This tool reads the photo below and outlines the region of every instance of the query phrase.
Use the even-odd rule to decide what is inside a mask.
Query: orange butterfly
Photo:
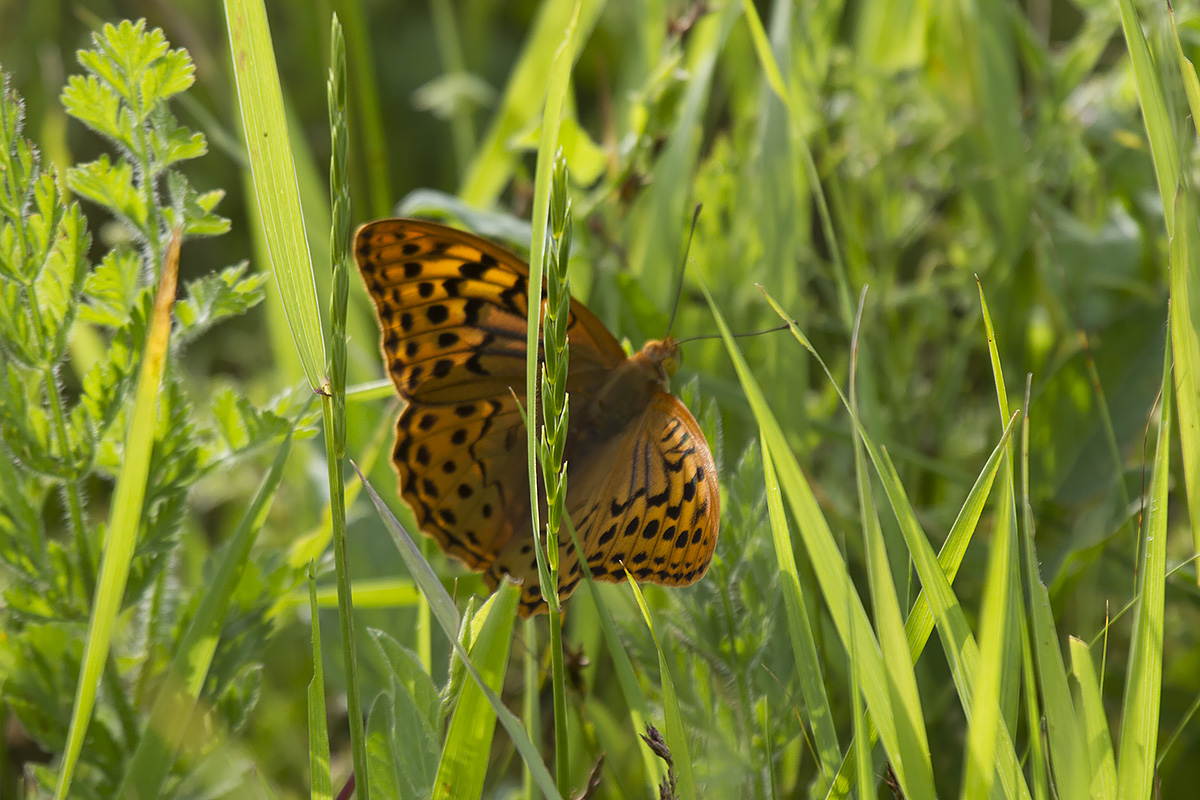
[[[521,616],[545,611],[532,542],[524,426],[516,402],[525,403],[528,267],[518,256],[479,237],[438,224],[410,219],[386,219],[367,223],[356,231],[354,248],[361,275],[377,307],[386,368],[407,405],[399,417],[393,458],[402,495],[412,508],[421,528],[447,553],[481,572],[493,590],[505,574],[522,583]],[[719,494],[714,459],[695,418],[666,388],[677,365],[678,346],[672,338],[647,342],[641,351],[627,358],[617,340],[585,306],[572,298],[568,320],[570,423],[564,459],[569,466],[567,508],[595,579],[616,582],[624,580],[626,566],[637,579],[675,586],[693,584],[708,568],[718,538]],[[575,548],[565,530],[560,543],[559,597],[566,600],[582,577]]]

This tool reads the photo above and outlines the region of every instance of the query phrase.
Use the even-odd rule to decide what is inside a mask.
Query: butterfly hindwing
[[[699,425],[684,405],[672,395],[660,391],[626,434],[600,445],[581,463],[569,464],[568,509],[595,580],[623,582],[626,568],[639,581],[675,586],[686,586],[700,579],[709,567],[718,536],[720,499],[715,464]],[[487,577],[493,585],[504,572],[523,582],[521,604],[524,613],[538,611],[543,603],[532,549],[526,536],[503,548]],[[575,590],[582,576],[575,551],[564,531],[560,553],[559,597],[564,599]]]
[[[400,492],[413,510],[421,529],[435,538],[442,550],[462,560],[472,569],[487,569],[500,546],[512,535],[512,520],[521,514],[512,510],[528,507],[528,489],[523,448],[512,446],[524,442],[524,427],[512,395],[445,406],[408,405],[399,417],[393,460],[399,475]]]

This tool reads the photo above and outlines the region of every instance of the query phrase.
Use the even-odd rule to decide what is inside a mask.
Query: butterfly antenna
[[[747,338],[787,330],[791,324],[795,323],[794,319],[791,323],[784,323],[778,326],[750,332],[731,334],[731,338]],[[699,335],[677,340],[677,345],[700,340],[715,339],[722,338],[720,334],[710,334],[708,335]]]
[[[699,216],[703,205],[698,203],[695,207],[691,223],[689,234],[681,262],[677,271],[677,280],[675,288],[673,304],[667,328],[667,337],[669,338],[677,313],[683,286],[683,280],[687,259]]]

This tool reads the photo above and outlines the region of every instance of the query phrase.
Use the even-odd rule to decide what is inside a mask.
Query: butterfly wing
[[[479,237],[434,223],[405,219],[384,219],[361,226],[355,236],[355,255],[365,284],[378,310],[385,363],[399,393],[409,403],[399,418],[393,458],[402,495],[413,509],[422,530],[433,537],[445,552],[464,561],[471,569],[486,569],[523,522],[522,538],[528,539],[528,486],[524,444],[525,432],[513,395],[524,398],[529,269],[519,257]],[[568,324],[570,351],[568,390],[583,395],[594,389],[625,355],[615,339],[592,313],[573,299]]]
[[[528,298],[528,268],[518,256],[477,236],[433,223],[407,219],[384,219],[363,225],[355,236],[355,250],[361,274],[379,314],[386,365],[399,393],[410,402],[448,404],[508,394],[510,388],[522,396],[525,383]],[[568,391],[587,390],[626,358],[622,348],[601,322],[582,304],[572,299],[568,321],[570,348]]]
[[[625,580],[625,567],[639,580],[674,586],[688,585],[702,578],[711,561],[719,531],[719,492],[715,463],[698,423],[679,399],[662,391],[653,396],[645,411],[633,421],[627,434],[612,439],[569,466],[567,506],[594,578],[616,583]],[[529,537],[509,541],[485,576],[492,586],[506,573],[523,582],[520,609],[525,615],[545,609]],[[560,550],[560,599],[573,593],[582,577],[577,555],[565,532]]]

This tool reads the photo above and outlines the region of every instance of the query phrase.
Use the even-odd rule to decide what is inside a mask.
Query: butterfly
[[[377,310],[386,369],[406,406],[398,418],[393,458],[401,496],[410,505],[422,531],[433,538],[443,551],[481,573],[492,590],[506,575],[522,584],[519,611],[523,617],[546,610],[532,540],[525,429],[519,404],[525,406],[529,267],[516,255],[484,239],[456,229],[421,220],[396,218],[371,221],[356,230],[353,247],[360,273]],[[690,585],[706,573],[719,536],[719,490],[713,457],[699,425],[683,403],[668,391],[668,380],[677,367],[679,348],[674,339],[654,340],[629,357],[611,333],[583,304],[572,298],[567,321],[569,429],[564,458],[568,466],[567,508],[594,579],[620,583],[628,570],[639,580],[674,586]],[[565,601],[583,578],[577,553],[566,530],[561,537],[558,596]]]

